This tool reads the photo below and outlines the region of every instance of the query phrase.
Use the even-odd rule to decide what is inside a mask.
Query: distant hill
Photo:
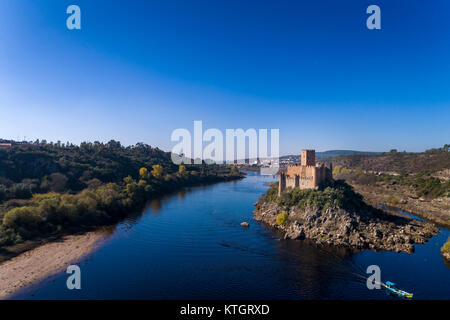
[[[358,151],[352,150],[327,150],[329,151],[320,152],[316,152],[315,154],[316,160],[323,160],[340,156],[354,155],[358,155],[373,156],[382,154],[379,152]],[[280,157],[282,159],[296,157],[300,157],[300,155],[288,155]]]
[[[337,157],[332,160],[333,164],[345,167],[351,169],[359,169],[369,171],[383,172],[388,171],[400,173],[402,172],[412,174],[437,172],[450,169],[450,152],[441,150],[442,151],[436,151],[430,150],[430,151],[419,153],[406,153],[400,152],[384,153],[374,156],[368,156],[360,154],[346,155]]]

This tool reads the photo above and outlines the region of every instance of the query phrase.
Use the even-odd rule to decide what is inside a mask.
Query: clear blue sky
[[[203,120],[204,128],[280,128],[281,154],[297,153],[304,147],[320,150],[347,149],[382,151],[392,149],[418,151],[450,143],[450,1],[372,1],[338,0],[322,1],[200,0],[116,1],[80,0],[63,1],[0,0],[0,137],[57,140],[74,142],[116,139],[127,145],[142,142],[168,150],[175,144],[169,140],[172,130],[179,128],[193,129],[193,120]],[[82,14],[82,30],[72,32],[66,28],[66,7],[71,4],[79,4]],[[366,7],[375,3],[381,7],[382,30],[366,29]]]

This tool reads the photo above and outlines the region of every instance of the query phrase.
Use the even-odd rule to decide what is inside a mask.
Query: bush
[[[415,185],[418,196],[424,196],[433,197],[433,198],[446,195],[450,187],[450,181],[442,183],[440,179],[433,177],[426,178],[420,177],[416,181],[416,185]]]
[[[399,200],[396,198],[392,196],[389,196],[387,199],[387,203],[395,206],[396,205],[399,203]]]
[[[350,170],[342,166],[338,165],[336,165],[333,169],[333,174],[346,174],[350,173]]]
[[[15,233],[20,236],[20,240],[23,238],[31,238],[39,234],[39,230],[41,229],[41,224],[43,221],[38,209],[34,207],[29,207],[25,207],[15,208],[9,211],[4,215],[3,219],[3,223],[4,227],[12,229],[16,231]]]
[[[449,253],[450,255],[450,237],[449,237],[447,242],[442,246],[441,251],[443,253]]]
[[[281,226],[286,225],[288,222],[288,213],[286,212],[282,212],[277,216],[276,221],[279,226]]]

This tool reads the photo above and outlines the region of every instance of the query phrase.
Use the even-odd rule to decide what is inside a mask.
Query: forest
[[[126,147],[113,140],[107,143],[100,142],[75,144],[48,143],[43,141],[0,148],[0,246],[16,244],[28,240],[76,232],[116,222],[131,212],[143,209],[147,201],[162,194],[172,192],[184,187],[238,179],[243,177],[235,166],[203,164],[199,165],[188,164],[176,165],[171,162],[171,154],[142,143]]]

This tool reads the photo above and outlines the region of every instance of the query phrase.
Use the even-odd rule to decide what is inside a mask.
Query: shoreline
[[[108,237],[109,233],[104,230],[91,231],[81,234],[65,236],[58,240],[46,243],[0,263],[0,299],[7,299],[17,291],[38,281],[43,280],[57,273],[65,268],[72,263],[91,253]]]
[[[278,229],[284,234],[284,239],[312,240],[318,244],[324,244],[350,248],[358,250],[393,251],[411,254],[415,251],[415,245],[424,244],[431,238],[439,233],[440,229],[433,223],[422,221],[380,210],[362,209],[356,213],[337,207],[331,207],[323,211],[312,208],[301,209],[296,206],[285,207],[261,197],[254,205],[254,219],[265,223],[271,227]]]

